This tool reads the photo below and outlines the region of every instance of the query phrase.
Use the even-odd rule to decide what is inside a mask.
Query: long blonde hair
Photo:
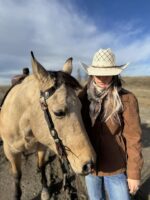
[[[123,105],[121,100],[120,97],[119,93],[122,87],[122,82],[121,78],[117,75],[118,76],[113,76],[112,83],[110,88],[110,92],[108,93],[107,98],[104,103],[104,110],[102,118],[102,120],[106,122],[109,118],[110,120],[111,118],[112,122],[116,122],[121,123],[119,114],[123,109]]]

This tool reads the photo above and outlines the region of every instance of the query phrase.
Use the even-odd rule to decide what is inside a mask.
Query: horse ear
[[[33,73],[39,80],[43,80],[42,79],[47,77],[48,75],[48,73],[42,65],[38,62],[34,56],[33,52],[31,50],[32,64]]]
[[[73,73],[72,72],[72,64],[73,58],[71,57],[67,59],[63,67],[63,71],[69,74]]]

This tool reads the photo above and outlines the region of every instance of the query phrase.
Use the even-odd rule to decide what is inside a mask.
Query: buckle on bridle
[[[48,107],[46,100],[44,96],[40,96],[40,103],[42,110],[46,110]]]
[[[52,86],[52,87],[43,92],[44,91],[40,91],[40,102],[42,110],[46,110],[48,107],[46,100],[51,96],[53,95],[56,90],[56,86]]]

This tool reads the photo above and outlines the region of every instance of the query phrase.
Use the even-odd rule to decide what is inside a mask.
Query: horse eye
[[[61,111],[57,111],[53,113],[58,117],[65,117],[66,113],[66,112],[59,110]]]

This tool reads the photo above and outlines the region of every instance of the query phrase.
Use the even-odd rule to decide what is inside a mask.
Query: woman
[[[139,187],[141,170],[143,163],[141,152],[141,131],[139,113],[137,99],[132,93],[122,88],[120,77],[118,76],[127,65],[116,66],[115,60],[115,56],[111,50],[112,49],[101,49],[94,55],[92,65],[89,67],[82,63],[82,65],[86,70],[89,76],[89,80],[87,85],[79,96],[82,103],[82,113],[84,124],[92,144],[97,154],[97,162],[93,174],[86,176],[85,180],[89,197],[90,200],[104,200],[105,198],[104,188],[107,193],[110,200],[130,200],[129,193],[135,194]]]

